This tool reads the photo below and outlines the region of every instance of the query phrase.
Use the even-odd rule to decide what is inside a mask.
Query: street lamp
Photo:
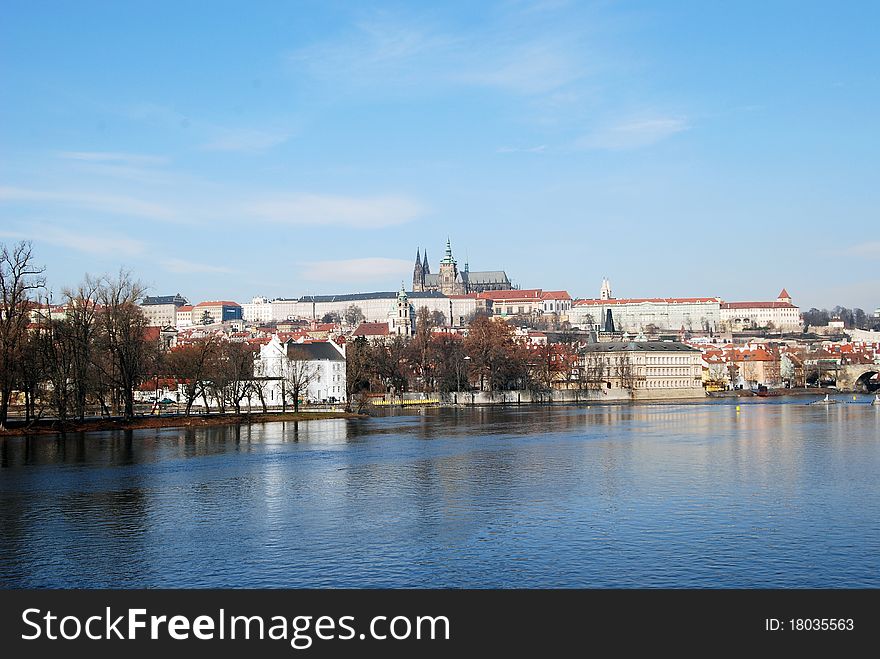
[[[460,392],[461,369],[461,364],[462,366],[461,360],[458,364],[458,371],[457,376],[458,374],[457,383],[457,392]],[[471,356],[464,356],[462,361],[467,362],[471,361]]]

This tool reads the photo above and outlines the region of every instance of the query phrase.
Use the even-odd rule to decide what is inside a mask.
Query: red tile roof
[[[598,299],[587,299],[577,300],[572,304],[576,305],[593,306],[611,305],[653,303],[683,304],[720,302],[720,298],[708,297],[694,297],[692,298],[614,298],[606,300]]]
[[[237,307],[242,306],[233,301],[205,301],[197,304],[196,307],[215,306],[233,306]]]
[[[784,287],[778,297],[779,298],[786,298],[790,299],[791,297],[785,288]]]
[[[737,302],[721,303],[721,309],[745,309],[760,308],[764,309],[777,308],[781,308],[798,309],[795,305],[789,303],[776,301],[778,302]]]
[[[353,331],[353,336],[387,336],[389,333],[389,327],[387,323],[381,322],[363,322]]]
[[[567,291],[544,291],[541,295],[541,299],[546,300],[570,300],[571,298]]]
[[[526,289],[524,290],[499,290],[485,291],[478,294],[478,298],[482,299],[501,300],[532,300],[540,298],[542,289]]]

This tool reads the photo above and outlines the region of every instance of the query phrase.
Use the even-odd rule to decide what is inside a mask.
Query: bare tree
[[[36,291],[46,285],[43,276],[44,268],[36,266],[33,262],[32,247],[29,242],[21,242],[10,248],[0,242],[0,431],[6,428],[15,375],[15,365],[20,355],[30,318],[32,299]]]
[[[471,359],[471,366],[480,383],[480,390],[492,391],[521,385],[528,370],[525,350],[513,342],[512,327],[504,322],[493,320],[484,316],[477,316],[472,323],[468,335],[464,341],[464,347],[467,354]]]
[[[632,394],[635,388],[636,377],[630,354],[627,352],[622,352],[615,356],[614,373],[619,380],[621,388],[625,389]]]
[[[316,368],[304,352],[295,348],[289,348],[288,357],[283,376],[286,389],[285,395],[291,398],[294,404],[294,411],[298,413],[300,402],[307,393],[309,385],[318,377]]]
[[[343,314],[343,319],[347,325],[353,327],[364,321],[365,317],[360,307],[359,307],[351,303],[345,310]]]
[[[167,357],[168,370],[178,379],[183,381],[185,394],[185,415],[190,415],[193,404],[201,393],[209,366],[219,350],[219,342],[215,334],[174,348]]]
[[[235,342],[227,342],[222,344],[221,351],[222,366],[224,373],[224,386],[220,392],[226,404],[232,405],[237,413],[241,414],[241,402],[249,393],[254,375],[254,353],[251,347],[247,344]]]
[[[260,403],[262,412],[264,413],[268,412],[268,406],[266,398],[266,393],[271,381],[271,380],[263,376],[256,376],[247,384],[247,395],[250,399],[251,394],[256,394]]]
[[[94,354],[97,325],[98,294],[100,289],[100,281],[87,275],[76,289],[64,290],[67,311],[65,321],[67,338],[71,352],[72,378],[72,414],[82,421],[86,415],[88,395],[98,387],[96,380],[98,375],[94,362]]]
[[[730,382],[731,389],[736,389],[737,383],[739,376],[739,368],[735,362],[731,361],[727,364],[728,368],[728,378]]]
[[[145,336],[147,322],[136,301],[144,296],[145,288],[140,282],[132,279],[129,272],[122,270],[115,279],[105,278],[98,291],[98,297],[101,308],[99,316],[99,324],[103,340],[110,357],[111,372],[108,374],[114,383],[122,404],[124,419],[131,419],[134,415],[134,389],[143,374],[147,355]]]
[[[40,350],[45,376],[49,384],[48,397],[59,423],[64,424],[70,416],[73,396],[75,370],[74,361],[75,346],[71,334],[71,324],[65,319],[55,319],[47,320],[40,334]]]
[[[431,358],[434,365],[434,377],[438,390],[445,393],[452,392],[459,392],[468,388],[468,360],[465,360],[465,354],[463,342],[460,336],[445,333],[441,333],[434,338],[431,345]]]
[[[346,344],[346,410],[351,411],[353,402],[357,404],[357,412],[362,413],[366,406],[366,396],[371,388],[371,378],[376,371],[374,350],[365,337],[361,336]]]
[[[407,391],[409,387],[409,352],[406,340],[401,335],[395,335],[391,340],[384,344],[377,344],[374,351],[377,376],[381,378],[386,390],[391,390],[398,393]]]
[[[432,330],[434,326],[434,320],[431,313],[427,307],[423,306],[416,311],[416,331],[409,345],[410,361],[413,365],[416,377],[421,380],[421,389],[424,393],[433,389],[433,361],[431,360]]]
[[[41,323],[35,330],[27,332],[25,340],[20,351],[21,358],[17,361],[16,374],[17,386],[24,395],[25,411],[25,423],[37,421],[43,415],[43,403],[45,396],[46,364],[42,348],[43,342],[44,327]]]
[[[589,391],[600,391],[604,389],[606,385],[607,370],[605,359],[602,355],[590,352],[584,354],[581,368],[579,372],[579,386],[582,390]]]

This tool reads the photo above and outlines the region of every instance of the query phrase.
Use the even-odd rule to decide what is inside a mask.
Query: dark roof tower
[[[612,315],[612,311],[609,307],[607,310],[605,322],[604,327],[604,332],[611,333],[615,332],[615,328],[613,319]]]
[[[421,260],[418,247],[416,257],[413,273],[413,282],[412,289],[415,291],[419,291],[423,290],[424,282],[424,267]]]

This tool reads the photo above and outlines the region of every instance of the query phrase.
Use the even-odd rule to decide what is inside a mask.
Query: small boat
[[[771,390],[767,387],[763,385],[760,385],[755,392],[755,395],[759,397],[765,397],[778,396],[782,395],[782,392],[778,390]]]
[[[818,401],[814,401],[807,404],[812,405],[825,405],[836,404],[837,402],[836,400],[832,400],[828,394],[826,394],[824,399]]]
[[[880,406],[880,394],[876,394],[874,399],[871,403],[871,405],[876,406]]]

